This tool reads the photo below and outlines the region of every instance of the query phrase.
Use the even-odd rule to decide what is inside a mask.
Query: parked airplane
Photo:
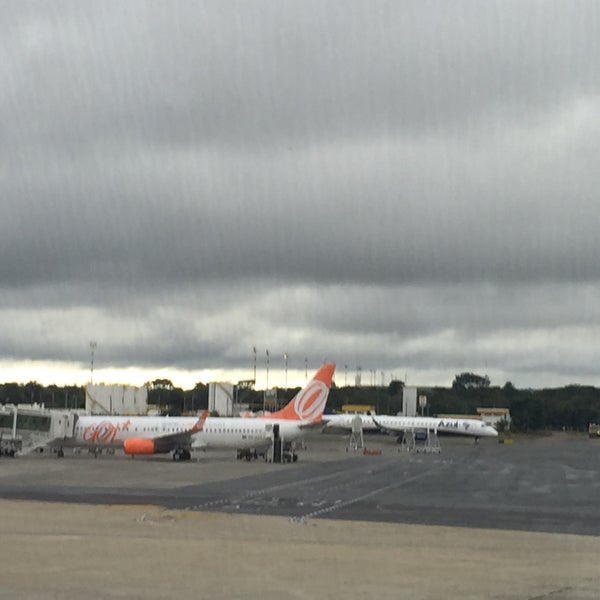
[[[246,418],[209,417],[207,410],[199,417],[126,416],[81,416],[75,421],[72,436],[53,441],[52,445],[57,446],[59,456],[63,455],[63,447],[87,447],[93,449],[122,449],[129,455],[147,455],[173,452],[173,460],[190,460],[192,450],[215,448],[231,448],[244,451],[266,449],[272,444],[274,438],[290,442],[302,436],[307,429],[320,425],[336,365],[329,363],[323,365],[308,384],[282,409],[276,412],[252,419]]]
[[[477,419],[422,417],[393,416],[377,415],[372,417],[375,424],[383,431],[391,433],[400,433],[413,430],[423,430],[475,437],[477,439],[480,437],[498,437],[498,431],[484,422]]]
[[[74,423],[72,436],[53,440],[50,445],[58,448],[58,456],[63,457],[65,447],[86,448],[96,451],[122,449],[128,454],[157,454],[173,452],[173,460],[188,460],[191,456],[190,452],[192,436],[204,428],[209,412],[205,411],[198,417],[125,416],[78,416]]]
[[[322,365],[310,382],[281,410],[252,418],[243,417],[233,418],[224,418],[210,417],[202,430],[193,435],[192,449],[233,448],[238,450],[238,457],[252,458],[259,451],[267,449],[276,438],[287,444],[301,437],[310,429],[322,426],[322,417],[335,369],[335,364],[327,363]]]

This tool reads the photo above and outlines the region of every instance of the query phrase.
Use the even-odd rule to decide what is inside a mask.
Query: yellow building
[[[509,430],[510,428],[511,419],[509,409],[505,408],[476,408],[477,412],[481,419],[487,424],[496,427],[498,423],[504,421],[506,424],[504,429]]]
[[[348,414],[367,413],[375,411],[375,405],[347,404],[346,405],[342,405],[341,410],[342,413]]]

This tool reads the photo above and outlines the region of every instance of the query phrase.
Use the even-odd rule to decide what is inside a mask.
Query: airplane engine
[[[132,438],[124,441],[124,453],[132,455],[148,455],[158,453],[154,442],[152,439],[138,438]]]

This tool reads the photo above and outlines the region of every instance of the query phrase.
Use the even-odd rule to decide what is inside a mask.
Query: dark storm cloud
[[[0,3],[0,129],[0,297],[5,313],[4,357],[75,359],[88,339],[103,336],[103,348],[114,364],[237,366],[258,339],[282,350],[391,369],[404,366],[424,372],[494,364],[503,373],[589,375],[590,340],[567,348],[547,332],[596,327],[600,241],[596,206],[600,128],[600,10],[594,2],[559,3],[399,2],[5,3]],[[547,334],[551,357],[540,358],[537,343]],[[522,335],[532,344],[507,342]]]
[[[341,138],[362,140],[383,135],[410,136],[460,134],[460,128],[488,127],[492,115],[511,121],[531,121],[549,107],[567,104],[574,98],[597,93],[598,14],[593,2],[573,3],[567,12],[559,3],[504,3],[482,7],[479,3],[295,2],[264,3],[222,2],[193,5],[140,2],[89,4],[59,2],[22,11],[17,4],[5,7],[4,30],[8,102],[37,109],[28,114],[28,123],[58,150],[89,145],[90,140],[124,140],[159,145],[233,144],[233,148],[280,143],[287,146]],[[19,134],[5,141],[23,141]]]

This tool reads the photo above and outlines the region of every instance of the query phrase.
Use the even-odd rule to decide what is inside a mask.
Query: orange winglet
[[[209,415],[209,410],[204,410],[206,411],[203,411],[198,420],[191,429],[190,431],[194,433],[200,432],[203,428],[206,420]]]

